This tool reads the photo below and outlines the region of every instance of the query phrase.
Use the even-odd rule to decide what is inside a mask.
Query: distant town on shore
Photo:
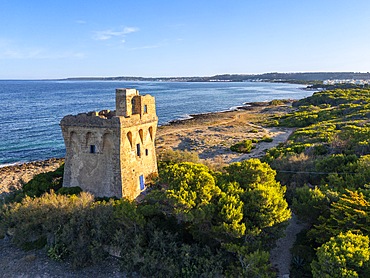
[[[273,73],[253,74],[226,74],[203,77],[140,77],[129,76],[107,77],[77,77],[64,79],[64,80],[75,81],[153,81],[176,82],[279,82],[301,84],[355,84],[360,85],[369,84],[370,80],[370,72],[363,73],[359,72],[307,72],[285,73],[271,72]]]

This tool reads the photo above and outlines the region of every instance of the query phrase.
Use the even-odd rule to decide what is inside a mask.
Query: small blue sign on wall
[[[144,177],[142,174],[139,178],[140,182],[140,190],[144,190],[145,188]]]

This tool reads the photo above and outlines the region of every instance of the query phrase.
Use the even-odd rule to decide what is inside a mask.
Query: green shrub
[[[232,151],[240,153],[249,153],[252,149],[254,147],[252,141],[250,140],[244,140],[244,141],[237,143],[231,146],[230,149]]]
[[[77,186],[78,187],[62,187],[59,189],[58,189],[56,193],[58,194],[67,195],[77,195],[81,193],[82,191],[82,189],[81,188]]]
[[[23,194],[29,196],[34,197],[38,197],[47,192],[51,192],[49,191],[52,190],[56,191],[62,187],[63,181],[64,164],[61,166],[56,170],[52,172],[42,173],[37,175],[31,180],[23,186],[22,191]]]
[[[275,99],[271,101],[270,100],[269,105],[273,106],[277,106],[285,104],[285,102],[283,100]]]
[[[209,248],[200,246],[196,244],[191,245],[179,242],[178,235],[159,230],[153,230],[148,238],[144,233],[139,233],[135,235],[129,240],[125,240],[121,241],[122,255],[122,262],[121,266],[124,271],[130,273],[136,273],[144,277],[221,277],[225,267],[225,254],[211,251]]]
[[[265,135],[266,136],[263,136],[260,140],[260,142],[272,142],[273,140],[273,138],[269,137]]]
[[[346,233],[341,233],[334,237],[330,238],[330,240],[317,249],[317,260],[314,260],[311,264],[313,277],[359,277],[369,277],[370,271],[369,258],[370,260],[369,241],[368,236],[353,233],[349,231]]]
[[[94,197],[90,194],[83,192],[78,196],[74,195],[69,196],[63,195],[58,195],[51,191],[51,193],[46,193],[40,197],[32,198],[27,196],[19,203],[12,203],[2,208],[0,215],[0,231],[4,233],[9,230],[12,235],[12,241],[17,245],[27,250],[46,247],[51,258],[57,260],[70,259],[74,267],[82,267],[102,260],[106,255],[104,247],[112,244],[117,230],[129,231],[137,229],[142,223],[142,218],[136,214],[136,204],[123,200],[104,202],[95,202]]]
[[[158,160],[164,162],[176,163],[187,162],[199,163],[200,159],[199,160],[199,155],[195,152],[168,149],[163,151],[158,154]]]
[[[292,278],[303,278],[308,277],[306,278],[312,277],[310,264],[315,257],[315,249],[312,245],[307,236],[307,231],[306,229],[298,233],[296,239],[295,243],[291,249],[292,258],[291,265],[291,270],[290,274]]]

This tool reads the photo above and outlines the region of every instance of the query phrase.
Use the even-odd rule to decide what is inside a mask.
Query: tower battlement
[[[65,116],[60,123],[66,147],[65,169],[63,182],[63,186],[68,187],[78,186],[96,196],[136,198],[145,187],[145,179],[150,175],[157,172],[156,156],[154,143],[158,120],[155,109],[155,98],[149,95],[141,96],[136,89],[116,89],[116,111],[105,110],[98,112],[91,112]]]

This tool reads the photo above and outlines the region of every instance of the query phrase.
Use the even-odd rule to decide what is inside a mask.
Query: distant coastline
[[[322,84],[323,80],[338,79],[370,79],[370,73],[350,72],[308,72],[284,73],[272,72],[274,73],[252,74],[226,74],[210,76],[176,77],[142,77],[128,76],[106,77],[75,77],[60,79],[60,81],[129,81],[166,82],[267,82],[280,83],[303,84],[311,85],[314,84]]]

